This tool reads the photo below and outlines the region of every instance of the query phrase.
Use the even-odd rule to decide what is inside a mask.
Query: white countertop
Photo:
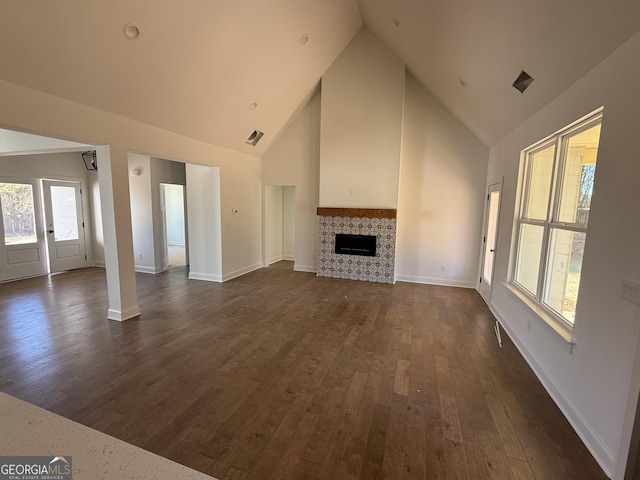
[[[72,480],[148,480],[152,479],[163,480],[212,480],[213,478],[157,455],[10,396],[0,392],[0,456],[72,456]]]

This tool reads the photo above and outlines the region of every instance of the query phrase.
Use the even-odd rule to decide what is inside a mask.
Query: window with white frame
[[[513,284],[571,329],[574,323],[593,186],[602,117],[601,112],[546,139],[523,151],[521,201],[517,219],[516,246],[513,262]]]

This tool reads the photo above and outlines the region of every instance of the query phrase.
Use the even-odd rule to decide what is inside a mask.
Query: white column
[[[137,302],[132,235],[128,174],[128,160],[126,148],[112,145],[97,147],[98,178],[99,182],[103,229],[108,299],[108,310],[107,317],[112,320],[123,321],[138,316],[140,312]]]

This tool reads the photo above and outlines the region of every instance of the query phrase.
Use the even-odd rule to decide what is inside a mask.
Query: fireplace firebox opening
[[[372,235],[344,234],[335,234],[335,253],[339,254],[367,256],[376,256],[376,236]]]

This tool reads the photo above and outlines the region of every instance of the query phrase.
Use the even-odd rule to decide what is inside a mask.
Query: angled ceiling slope
[[[492,146],[594,67],[640,29],[640,2],[624,0],[535,0],[531,1],[491,0],[480,2],[468,0],[357,0],[365,25],[399,55],[419,81],[488,146]],[[511,86],[521,70],[526,70],[535,80],[523,95]]]
[[[137,0],[117,0],[106,2],[88,2],[84,0],[63,0],[52,2],[2,0],[0,21],[0,77],[4,80],[94,107],[197,139],[260,156],[313,89],[324,72],[363,25],[355,0],[235,0],[195,0],[188,2],[152,2]],[[244,143],[253,130],[265,132],[264,139],[255,147]],[[130,23],[139,28],[140,36],[132,41],[125,38],[124,26]]]
[[[337,56],[364,24],[402,58],[416,78],[489,147],[557,96],[640,29],[640,2],[621,0],[538,0],[529,2],[450,0],[326,0],[320,2],[312,0],[195,0],[188,2],[150,2],[139,0],[115,0],[108,2],[88,2],[84,0],[62,0],[51,2],[1,0],[0,25],[0,78],[5,80],[215,144],[260,156],[267,150]],[[524,68],[536,80],[523,95],[510,85]],[[129,22],[139,27],[140,37],[127,41],[123,29]],[[266,133],[255,148],[244,142],[255,129]]]

